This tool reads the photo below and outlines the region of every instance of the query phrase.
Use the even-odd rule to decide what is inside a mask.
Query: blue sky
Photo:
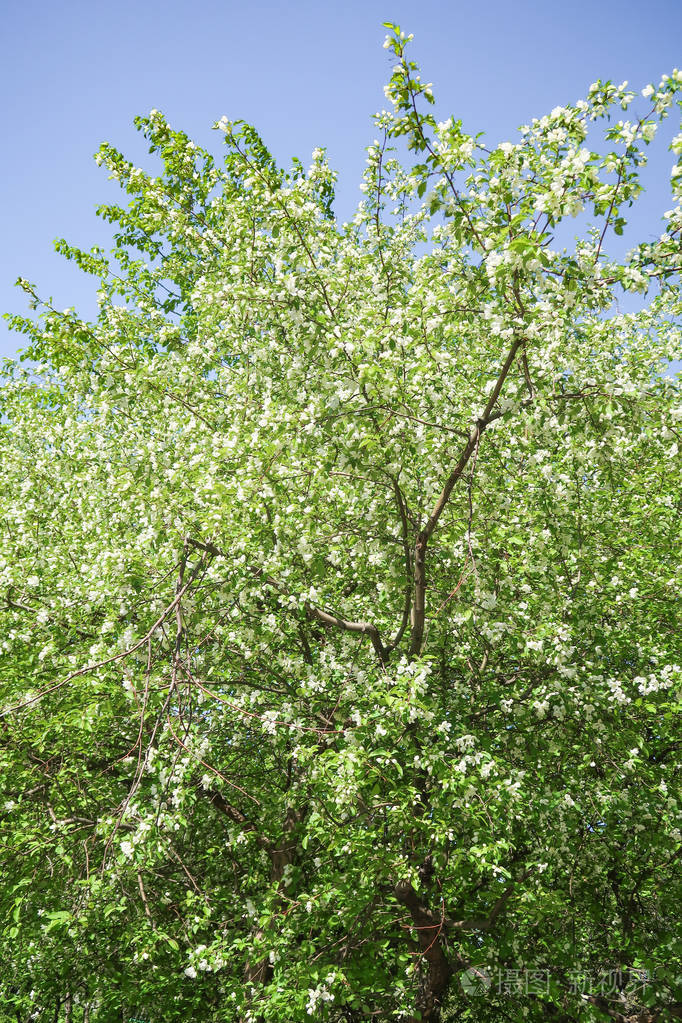
[[[131,123],[134,116],[155,107],[202,144],[217,148],[219,139],[210,126],[223,115],[252,121],[281,163],[296,155],[306,161],[315,146],[325,145],[340,177],[336,210],[341,219],[348,218],[360,196],[358,188],[367,146],[373,139],[372,113],[385,105],[383,86],[389,75],[389,55],[383,48],[383,21],[392,20],[414,34],[413,55],[421,65],[424,79],[434,82],[438,116],[461,116],[468,131],[484,131],[492,143],[512,138],[518,125],[563,103],[576,101],[597,77],[627,80],[638,89],[682,63],[682,2],[657,0],[636,4],[627,0],[532,0],[469,2],[371,0],[330,3],[293,0],[287,5],[254,0],[250,5],[228,0],[122,0],[112,5],[90,0],[27,0],[5,5],[0,23],[5,41],[0,79],[4,105],[1,116],[5,158],[0,162],[1,194],[0,311],[25,312],[24,295],[11,285],[20,273],[60,307],[73,305],[86,316],[94,313],[95,284],[52,251],[55,236],[85,247],[108,244],[111,230],[94,215],[96,204],[115,200],[120,193],[91,158],[102,140],[109,141],[139,163],[146,152]],[[670,205],[666,179],[671,156],[663,151],[647,178],[648,192],[636,221],[642,238],[661,232],[660,214]],[[0,321],[0,355],[12,355],[23,342]]]

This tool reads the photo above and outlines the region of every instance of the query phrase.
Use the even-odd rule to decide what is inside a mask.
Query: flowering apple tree
[[[682,135],[677,136],[664,226],[619,256],[619,242],[658,123],[681,103],[682,72],[638,92],[598,80],[584,99],[523,126],[517,139],[491,148],[453,117],[439,124],[399,27],[388,26],[393,67],[353,222],[340,224],[332,213],[335,177],[320,149],[309,165],[280,170],[253,127],[223,119],[224,157],[216,160],[155,112],[137,121],[159,166],[155,177],[104,144],[97,157],[126,192],[128,203],[99,210],[115,229],[113,251],[57,247],[98,282],[99,315],[91,322],[52,305],[22,278],[36,316],[11,320],[27,337],[26,362],[8,363],[1,395],[0,573],[2,944],[3,1021],[276,1021],[655,1020],[682,1016],[680,937],[680,586],[680,383],[666,368],[680,354]]]

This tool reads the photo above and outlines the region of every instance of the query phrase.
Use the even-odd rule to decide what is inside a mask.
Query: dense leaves
[[[680,100],[682,73],[636,96],[626,86],[597,81],[584,101],[554,110],[493,150],[453,119],[438,124],[402,33],[389,25],[395,65],[362,186],[365,197],[349,225],[332,216],[334,177],[320,149],[309,166],[280,170],[251,126],[221,121],[226,157],[218,162],[154,112],[136,122],[163,168],[153,178],[106,144],[97,155],[130,198],[100,211],[116,227],[113,253],[57,247],[99,281],[99,316],[93,323],[52,307],[23,279],[38,317],[12,320],[28,337],[28,364],[8,364],[3,388],[0,587],[2,705],[2,994],[8,1020],[370,1021],[659,1019],[680,1014],[680,585],[680,385],[665,369],[680,352],[682,135],[673,142],[672,198],[664,232],[618,258],[607,251],[623,228],[657,124]],[[622,292],[640,294],[636,312],[618,311]],[[572,217],[581,238],[564,248]]]

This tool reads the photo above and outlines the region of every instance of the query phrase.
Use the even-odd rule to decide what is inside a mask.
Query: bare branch
[[[152,917],[143,882],[142,873],[138,868],[137,873],[138,886],[146,917],[151,921]]]

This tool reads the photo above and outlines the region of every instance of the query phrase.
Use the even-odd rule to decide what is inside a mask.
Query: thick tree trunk
[[[442,1001],[455,970],[445,953],[442,942],[443,928],[443,918],[435,915],[423,904],[413,886],[408,882],[400,882],[393,891],[398,901],[409,910],[417,934],[421,956],[423,979],[416,1007],[421,1015],[421,1023],[439,1023],[441,1017]],[[418,1023],[417,1018],[411,1017],[408,1023]]]

